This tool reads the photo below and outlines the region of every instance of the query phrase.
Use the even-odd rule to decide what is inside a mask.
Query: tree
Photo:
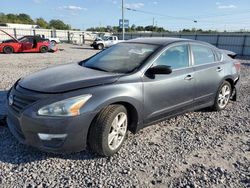
[[[137,26],[136,29],[136,31],[145,31],[144,27],[142,26]]]
[[[24,24],[35,24],[35,23],[31,17],[29,15],[22,13],[23,14],[16,15],[19,20],[19,22],[23,23]]]
[[[45,29],[49,28],[49,24],[42,18],[37,18],[36,20],[36,24],[40,27]]]
[[[136,31],[136,25],[134,23],[131,27],[131,31],[133,32]]]
[[[71,29],[70,25],[66,24],[62,21],[58,19],[56,20],[51,20],[49,23],[49,25],[51,28],[63,30],[67,30]]]
[[[45,29],[53,28],[58,29],[67,30],[71,29],[71,26],[67,24],[60,20],[51,20],[49,23],[47,22],[42,18],[41,17],[36,19],[35,21],[28,15],[23,13],[19,14],[5,14],[0,12],[0,22],[1,24],[10,23],[27,24],[36,24],[42,28],[47,28]]]
[[[156,27],[156,31],[159,32],[164,32],[166,31],[169,32],[162,27]]]
[[[7,23],[7,18],[5,14],[4,13],[0,13],[0,23]]]

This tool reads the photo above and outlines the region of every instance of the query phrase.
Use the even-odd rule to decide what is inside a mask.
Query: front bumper
[[[34,106],[36,106],[36,103],[28,105],[22,112],[17,112],[11,105],[7,104],[7,122],[9,129],[16,139],[21,143],[35,147],[41,150],[56,153],[66,153],[77,152],[85,149],[87,145],[87,140],[88,132],[90,125],[96,114],[91,112],[82,114],[78,116],[74,117],[52,117],[38,116],[36,112],[34,112]],[[53,137],[49,139],[43,139],[45,134]]]

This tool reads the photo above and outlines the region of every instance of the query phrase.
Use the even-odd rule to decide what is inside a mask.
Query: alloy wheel
[[[121,112],[115,117],[112,123],[108,137],[108,145],[111,150],[115,150],[120,146],[124,139],[126,135],[127,129],[128,120],[127,115],[123,112]]]
[[[230,87],[228,85],[224,85],[221,89],[219,94],[218,101],[218,105],[221,109],[225,108],[225,107],[228,103],[230,98],[231,92]]]

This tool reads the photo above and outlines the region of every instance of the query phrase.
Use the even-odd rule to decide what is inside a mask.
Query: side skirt
[[[138,125],[135,131],[136,134],[139,130],[140,130],[144,128],[161,122],[166,120],[188,112],[191,112],[205,108],[213,106],[214,102],[212,101],[210,101],[204,104],[197,105],[196,103],[188,108],[182,109],[178,109],[170,112],[163,115],[158,119],[157,119],[143,123],[140,125]],[[196,105],[198,106],[195,106]]]

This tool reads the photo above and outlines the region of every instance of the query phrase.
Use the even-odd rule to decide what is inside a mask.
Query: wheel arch
[[[222,83],[223,84],[224,81],[228,81],[230,84],[233,90],[234,86],[234,78],[233,77],[229,75],[230,76],[225,76],[221,81],[217,89],[217,91],[220,87]]]
[[[138,130],[138,128],[140,124],[142,121],[142,116],[140,112],[142,110],[138,103],[140,103],[135,101],[132,99],[128,98],[124,99],[123,97],[123,100],[119,98],[116,99],[114,99],[98,106],[95,110],[97,112],[95,117],[93,118],[92,122],[93,122],[97,115],[105,108],[111,105],[122,105],[127,109],[129,120],[129,128],[128,126],[129,131],[130,131],[135,134]]]
[[[230,83],[232,91],[230,92],[232,92],[231,96],[231,100],[236,101],[237,99],[237,94],[238,96],[237,92],[237,88],[236,90],[235,85],[236,83],[233,78],[229,77],[224,80],[227,81]]]
[[[49,47],[45,45],[41,45],[39,48],[40,53],[42,48],[46,48],[47,49],[46,52],[50,51],[49,50]]]
[[[2,47],[2,53],[4,53],[4,49],[7,47],[9,47],[13,49],[13,53],[15,53],[16,52],[15,47],[14,47],[10,45],[6,45]]]
[[[224,81],[226,81],[230,83],[232,91],[231,99],[235,101],[236,99],[236,92],[233,91],[235,91],[235,87],[234,78],[233,77],[229,75],[229,76],[224,77],[219,85],[217,91],[220,87],[222,83],[223,84]]]
[[[128,123],[129,121],[128,125],[129,125],[128,127],[129,131],[133,132],[131,133],[136,133],[137,129],[137,126],[139,121],[139,117],[138,112],[135,106],[128,102],[124,102],[120,101],[122,102],[116,102],[109,105],[121,105],[125,107],[127,111],[128,115]]]
[[[229,77],[230,78],[226,78],[225,81],[228,81],[230,83],[232,90],[234,87],[234,80],[233,79]]]

